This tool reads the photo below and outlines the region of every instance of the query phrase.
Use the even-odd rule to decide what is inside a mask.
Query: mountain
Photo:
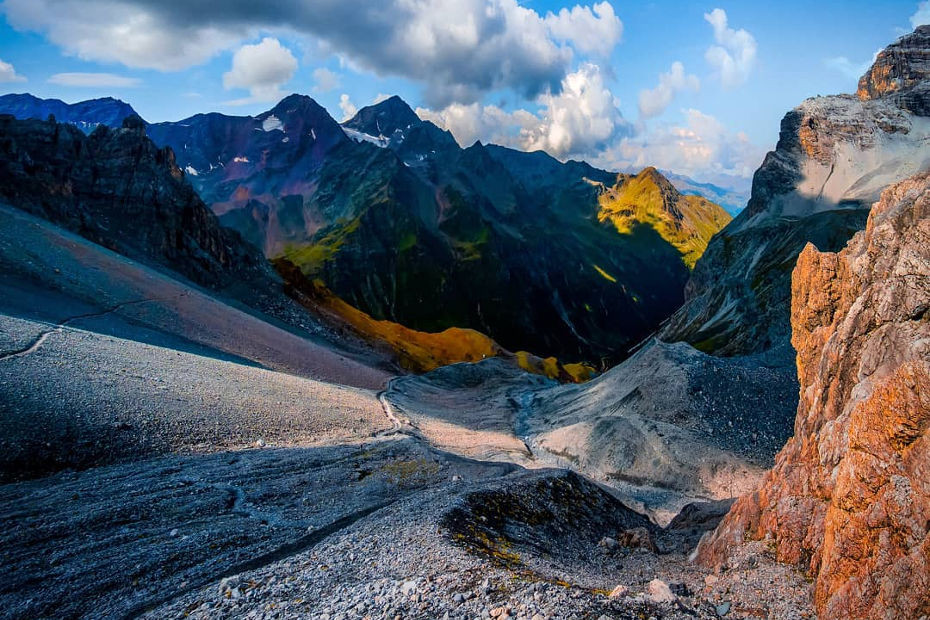
[[[221,226],[177,168],[172,151],[156,147],[146,136],[144,123],[136,116],[127,117],[118,130],[101,124],[88,136],[71,125],[42,120],[17,120],[7,114],[0,116],[0,198],[10,204],[68,228],[101,245],[138,260],[160,264],[210,288],[241,288],[259,280],[258,290],[265,289],[264,280],[274,282],[274,275],[263,256],[253,247],[243,243],[238,233]]]
[[[820,252],[808,243],[793,270],[791,318],[802,392],[793,435],[758,489],[740,499],[713,535],[699,546],[698,559],[709,565],[724,563],[734,547],[745,540],[764,540],[779,560],[808,572],[815,581],[815,601],[819,618],[918,618],[930,611],[930,495],[927,473],[930,461],[930,324],[927,320],[930,295],[930,173],[925,172],[887,188],[871,211],[866,228],[838,253]]]
[[[702,197],[682,194],[669,181],[654,168],[646,168],[636,176],[619,178],[616,184],[599,195],[599,205],[598,220],[611,222],[620,234],[628,234],[635,225],[647,224],[656,230],[660,236],[678,249],[687,265],[691,268],[704,252],[711,237],[726,226],[733,218],[719,206]]]
[[[684,175],[674,173],[663,169],[662,173],[682,194],[701,196],[723,207],[730,215],[735,216],[745,207],[750,197],[751,184],[750,180],[742,181],[736,177],[728,177],[726,186],[716,184],[696,181]]]
[[[119,128],[125,119],[132,116],[138,116],[131,106],[120,100],[108,97],[69,104],[57,99],[41,99],[29,94],[7,94],[0,97],[0,114],[9,114],[21,119],[35,119],[46,120],[51,114],[57,121],[75,125],[85,133],[89,133],[100,124],[112,128]]]
[[[711,243],[693,271],[686,290],[687,300],[659,333],[665,341],[686,341],[706,352],[729,355],[777,349],[790,364],[789,334],[790,274],[800,250],[809,242],[826,252],[839,250],[854,232],[864,227],[869,206],[886,186],[930,167],[930,150],[925,146],[930,134],[930,118],[926,117],[930,71],[926,58],[930,45],[930,26],[922,26],[880,53],[864,78],[858,96],[844,95],[809,99],[783,117],[777,148],[768,154],[753,179],[752,196],[746,208]]]
[[[462,149],[449,133],[421,119],[396,96],[364,109],[341,126],[310,98],[292,94],[266,113],[253,118],[203,114],[175,123],[153,123],[147,129],[154,142],[172,147],[193,185],[223,222],[263,249],[266,256],[295,264],[306,278],[321,280],[336,296],[377,320],[389,320],[418,331],[439,332],[454,326],[482,331],[510,351],[527,350],[570,360],[619,360],[679,305],[688,271],[681,252],[648,223],[634,223],[622,234],[598,219],[598,196],[617,176],[578,162],[561,163],[543,153],[526,153],[478,143]]]

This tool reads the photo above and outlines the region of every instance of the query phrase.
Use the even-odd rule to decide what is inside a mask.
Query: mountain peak
[[[902,37],[878,53],[872,65],[859,82],[857,93],[860,100],[870,100],[893,95],[905,99],[903,108],[911,109],[916,102],[925,113],[930,112],[930,93],[926,83],[930,78],[930,25],[916,27],[913,32]],[[916,96],[917,101],[911,101]],[[917,109],[912,111],[920,113]]]
[[[725,226],[732,218],[722,207],[702,197],[682,195],[667,178],[654,167],[647,167],[634,177],[620,176],[616,185],[599,196],[598,221],[610,221],[621,234],[630,234],[637,225],[647,225],[653,228],[667,241],[678,249],[687,265],[692,268],[707,246],[711,237]]]
[[[380,102],[363,108],[351,119],[343,124],[346,127],[372,135],[390,135],[396,130],[403,130],[412,125],[416,125],[422,122],[411,107],[402,99],[398,96],[394,95]]]
[[[279,118],[297,113],[303,115],[309,113],[318,115],[320,111],[325,112],[325,109],[321,106],[311,97],[303,94],[294,93],[282,99],[270,110],[259,116],[260,118],[264,116],[273,114]]]
[[[93,99],[70,104],[58,99],[42,99],[28,93],[10,94],[0,96],[0,113],[10,114],[19,119],[47,119],[51,114],[57,121],[75,125],[87,133],[99,125],[104,125],[111,128],[119,128],[126,117],[138,115],[130,105],[121,100],[110,97]]]

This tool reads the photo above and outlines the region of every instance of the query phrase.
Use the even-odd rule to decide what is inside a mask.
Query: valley
[[[294,94],[254,117],[205,112],[177,122],[147,123],[121,100],[100,99],[71,104],[24,95],[0,96],[0,568],[0,618],[522,618],[921,618],[930,614],[930,399],[930,148],[930,26],[919,26],[878,53],[855,94],[810,98],[785,115],[777,145],[754,175],[750,200],[736,216],[697,192],[703,185],[647,166],[634,174],[602,170],[583,162],[478,142],[466,147],[395,96],[360,109],[340,124],[310,96]]]

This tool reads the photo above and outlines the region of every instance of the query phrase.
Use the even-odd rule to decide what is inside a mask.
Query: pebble
[[[629,591],[627,587],[623,585],[618,585],[609,593],[609,598],[617,598],[624,597],[628,595]]]
[[[651,601],[658,604],[667,603],[672,603],[677,600],[677,596],[672,592],[667,583],[659,579],[654,579],[648,583],[647,589],[648,595]]]

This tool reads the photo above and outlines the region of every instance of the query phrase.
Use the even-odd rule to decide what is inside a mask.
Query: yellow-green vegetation
[[[555,357],[541,358],[525,351],[518,351],[515,355],[518,366],[528,372],[541,375],[564,382],[580,383],[588,381],[596,375],[596,370],[592,367],[583,363],[561,364]]]
[[[525,352],[519,352],[514,356],[489,337],[475,330],[453,327],[437,333],[417,331],[391,321],[376,319],[352,306],[330,291],[320,279],[310,280],[303,274],[301,269],[283,257],[272,261],[289,288],[307,306],[340,327],[347,326],[359,337],[368,342],[388,348],[403,368],[413,372],[427,372],[442,366],[462,362],[476,362],[489,357],[515,358],[518,365],[525,370],[565,382],[583,382],[594,376],[596,370],[583,364],[561,364],[553,357],[543,359]]]
[[[303,245],[289,245],[285,247],[283,254],[284,258],[296,265],[306,274],[313,275],[318,273],[324,262],[332,259],[349,236],[359,228],[359,218],[340,223],[315,243]],[[416,238],[414,234],[411,246],[415,244]]]
[[[616,283],[617,279],[605,271],[600,267],[594,263],[593,268],[603,277],[612,283]]]
[[[609,221],[620,234],[630,234],[636,225],[649,225],[680,252],[685,263],[690,269],[702,255],[712,237],[731,221],[732,217],[720,206],[700,196],[682,195],[654,167],[645,169],[636,176],[621,175],[615,185],[600,194],[598,218],[600,222]],[[608,275],[595,265],[595,269],[605,277],[612,280]]]
[[[459,254],[461,259],[465,261],[476,260],[481,258],[481,250],[483,246],[487,244],[489,237],[489,231],[485,228],[480,231],[474,240],[467,240],[451,239],[451,243]]]

